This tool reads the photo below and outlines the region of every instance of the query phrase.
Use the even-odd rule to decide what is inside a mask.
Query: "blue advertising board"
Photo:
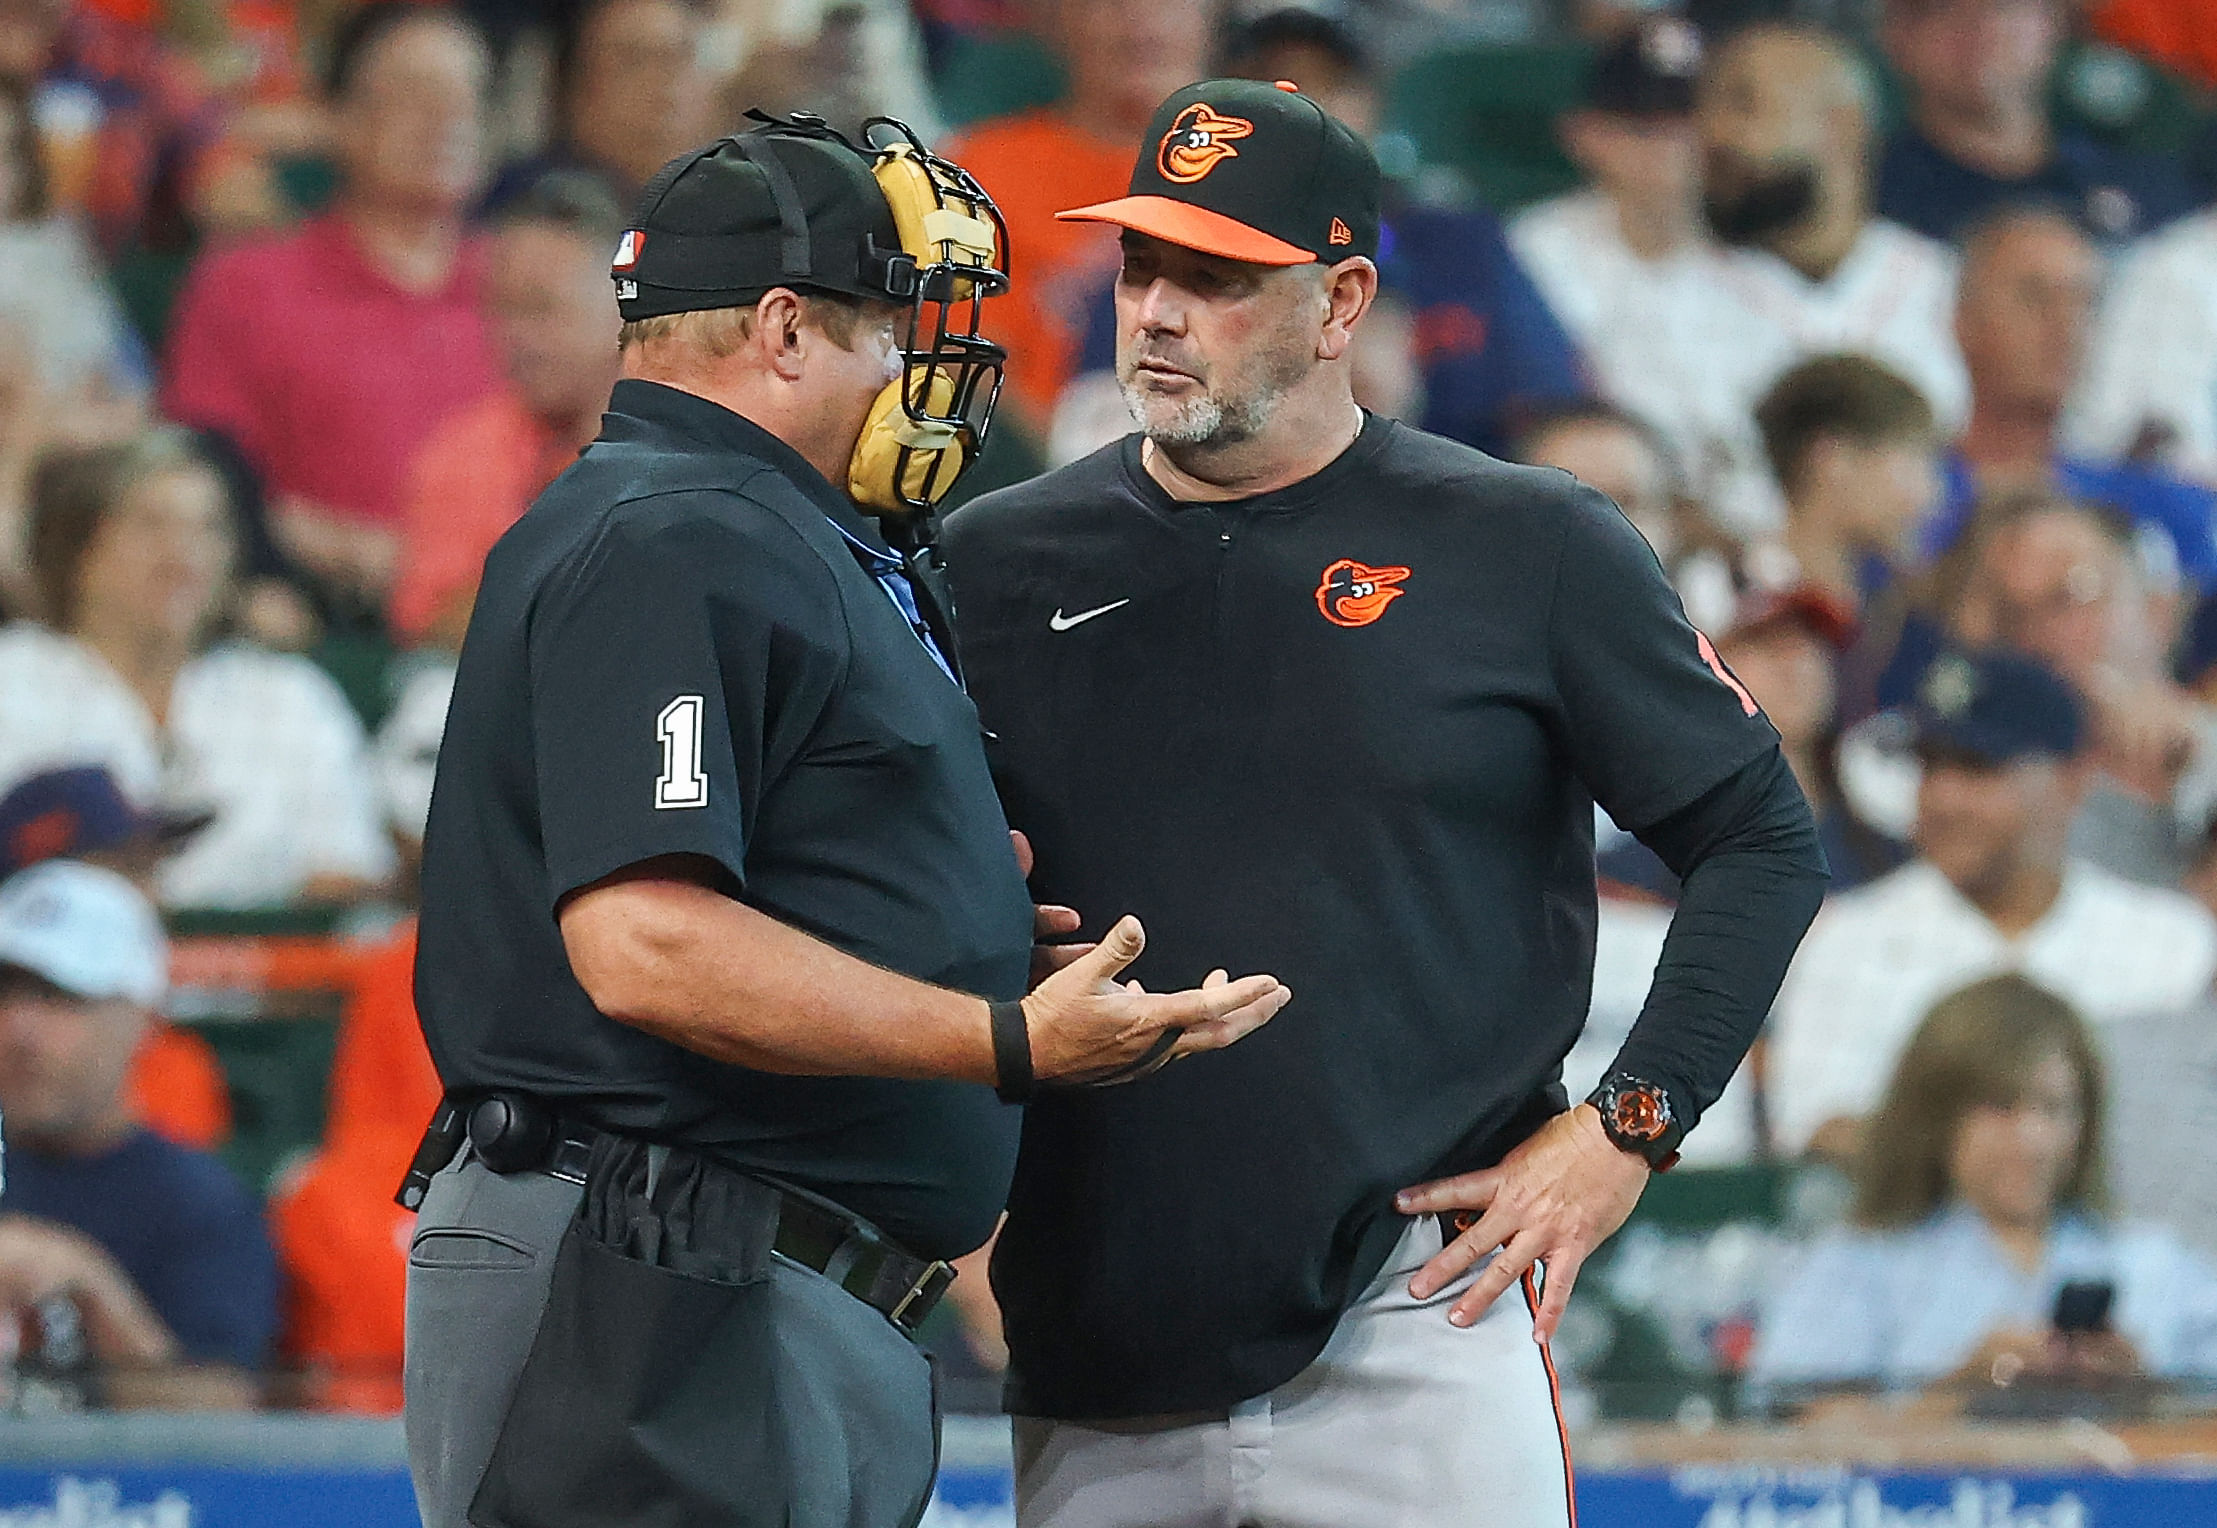
[[[1582,1472],[1578,1482],[1580,1528],[2145,1528],[2217,1528],[2217,1476],[2157,1471],[2121,1475],[1982,1471],[1897,1473],[1841,1468],[1804,1469],[1704,1467],[1652,1472]],[[397,1432],[357,1435],[373,1444],[334,1450],[291,1446],[310,1433],[274,1434],[275,1446],[257,1450],[250,1426],[212,1446],[181,1448],[174,1459],[155,1458],[146,1438],[104,1460],[95,1446],[55,1449],[48,1464],[23,1435],[0,1422],[0,1528],[416,1528],[412,1497],[399,1454]],[[1005,1424],[970,1418],[951,1425],[939,1493],[924,1528],[1012,1528]]]

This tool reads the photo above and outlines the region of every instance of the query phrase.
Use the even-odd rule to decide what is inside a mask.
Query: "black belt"
[[[778,1222],[772,1243],[773,1253],[826,1278],[887,1317],[901,1331],[912,1336],[953,1282],[956,1270],[944,1260],[927,1260],[903,1250],[863,1220],[802,1197],[771,1182],[778,1195]],[[520,1144],[512,1131],[500,1130],[519,1116],[512,1096],[502,1096],[506,1116],[489,1119],[485,1103],[468,1112],[451,1102],[442,1103],[429,1127],[397,1199],[404,1208],[419,1209],[431,1175],[452,1161],[466,1139],[484,1163],[497,1172],[535,1171],[582,1186],[586,1180],[586,1165],[599,1130],[568,1121],[523,1130]]]

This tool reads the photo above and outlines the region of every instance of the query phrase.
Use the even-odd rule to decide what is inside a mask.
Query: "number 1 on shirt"
[[[705,807],[708,800],[708,781],[701,768],[704,701],[700,695],[681,695],[672,700],[656,717],[656,729],[662,752],[662,770],[655,783],[655,808],[668,809]]]

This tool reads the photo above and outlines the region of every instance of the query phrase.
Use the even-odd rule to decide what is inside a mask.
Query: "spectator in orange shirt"
[[[1056,210],[1122,195],[1132,170],[1132,145],[1165,95],[1206,75],[1217,8],[1210,0],[1058,0],[1052,38],[1065,63],[1070,87],[1061,105],[988,121],[958,136],[946,152],[971,171],[996,200],[1008,222],[1012,290],[996,302],[991,331],[1010,348],[1006,389],[1026,427],[1040,439],[1075,362],[1089,299],[1109,287],[1121,260],[1114,228],[1098,224],[1056,221]]]
[[[488,311],[508,386],[446,417],[415,457],[404,499],[400,572],[388,611],[394,631],[407,641],[459,648],[485,555],[546,483],[561,472],[594,435],[620,367],[608,262],[624,223],[625,211],[598,180],[580,171],[549,173],[503,207],[489,251],[487,278]]]
[[[394,1203],[394,1192],[442,1092],[418,1025],[412,994],[416,926],[411,921],[364,967],[342,1024],[332,1075],[325,1145],[274,1193],[268,1214],[285,1281],[282,1353],[304,1371],[306,1404],[317,1409],[390,1413],[400,1410],[407,1252],[414,1216]]]

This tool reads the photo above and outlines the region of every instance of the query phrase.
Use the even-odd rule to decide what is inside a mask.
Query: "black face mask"
[[[1757,245],[1796,225],[1816,207],[1819,173],[1814,165],[1805,163],[1770,172],[1759,179],[1751,180],[1730,194],[1712,190],[1704,196],[1704,214],[1711,230],[1727,246],[1743,247]]]

